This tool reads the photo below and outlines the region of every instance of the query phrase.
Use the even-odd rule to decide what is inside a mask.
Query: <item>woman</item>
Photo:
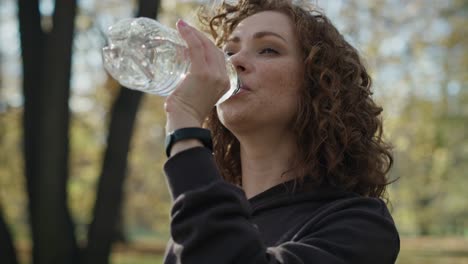
[[[322,263],[326,264],[337,263],[395,263],[399,250],[399,236],[388,210],[382,199],[388,182],[386,175],[392,163],[389,147],[382,140],[381,108],[371,100],[371,80],[353,47],[345,41],[326,17],[319,12],[292,4],[288,1],[244,0],[234,6],[224,5],[214,17],[202,17],[209,25],[216,42],[230,58],[237,70],[242,85],[238,93],[219,105],[213,107],[229,85],[224,62],[224,54],[201,33],[181,20],[177,23],[178,30],[188,45],[188,53],[192,62],[191,70],[179,87],[166,100],[168,144],[167,152],[170,157],[164,167],[174,202],[171,214],[171,240],[167,249],[165,263]],[[214,138],[212,155],[209,130]],[[204,125],[211,130],[200,129]]]

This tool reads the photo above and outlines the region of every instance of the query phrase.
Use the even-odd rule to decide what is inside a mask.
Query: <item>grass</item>
[[[123,244],[118,244],[114,246],[113,251],[111,257],[111,264],[158,264],[163,263],[163,257],[165,249],[165,243],[157,242],[149,240],[143,240],[137,243]]]
[[[161,255],[154,255],[132,254],[114,254],[111,259],[111,263],[116,264],[156,264],[163,263],[163,256]]]
[[[401,240],[401,250],[396,264],[468,264],[468,239],[460,238],[421,237],[403,237]],[[111,260],[111,264],[162,264],[165,245],[160,242],[143,242],[139,241],[125,245],[116,245],[113,249]],[[30,250],[22,251],[21,263],[25,264],[30,263],[28,262]]]
[[[397,264],[468,264],[468,240],[461,238],[449,238],[427,237],[405,237],[401,239],[401,249]],[[132,248],[124,247],[119,250],[121,251],[113,254],[112,264],[159,264],[163,261],[162,256],[163,252],[162,248],[156,249],[162,245],[156,246],[147,244],[144,246],[132,246]]]
[[[420,263],[429,264],[468,264],[468,240],[461,238],[449,238],[427,237],[420,237],[408,238],[401,238],[401,249],[397,264],[422,264]]]

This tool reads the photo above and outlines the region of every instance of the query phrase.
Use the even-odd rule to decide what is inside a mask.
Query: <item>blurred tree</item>
[[[76,242],[74,228],[68,208],[67,192],[69,144],[68,136],[70,113],[68,105],[70,89],[72,45],[74,30],[74,23],[76,8],[76,0],[57,1],[51,23],[43,26],[44,18],[41,17],[38,0],[19,0],[18,5],[23,67],[23,84],[24,104],[23,127],[25,169],[33,247],[33,264],[47,264],[78,263],[78,248]]]
[[[76,1],[57,1],[51,18],[41,16],[38,0],[20,0],[18,4],[23,65],[23,85],[24,103],[23,130],[25,167],[33,248],[33,264],[74,263],[99,263],[107,263],[112,243],[115,237],[120,216],[123,185],[126,173],[126,160],[135,117],[142,94],[126,89],[122,89],[113,107],[107,148],[101,173],[93,219],[88,232],[88,242],[82,257],[75,236],[75,227],[69,213],[67,197],[70,110],[69,106],[72,48],[76,7]],[[139,16],[156,17],[159,1],[139,0]]]

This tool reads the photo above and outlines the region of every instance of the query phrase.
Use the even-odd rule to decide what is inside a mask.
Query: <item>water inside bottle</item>
[[[180,81],[184,78],[190,67],[190,60],[185,52],[186,48],[185,42],[183,41],[175,30],[166,27],[151,19],[145,18],[139,18],[135,19],[128,19],[122,20],[110,28],[107,34],[109,44],[103,48],[103,53],[104,66],[111,76],[124,86],[129,88],[163,96],[169,95],[175,88]],[[231,88],[218,102],[222,102],[231,96],[236,90],[238,86],[237,72],[227,57],[227,72],[229,76]]]
[[[184,76],[190,63],[184,56],[184,51],[185,47],[162,37],[152,38],[145,41],[142,37],[136,36],[132,36],[126,40],[118,40],[108,47],[103,50],[105,65],[109,73],[123,85],[129,88],[164,96],[169,94],[174,88],[174,87]]]

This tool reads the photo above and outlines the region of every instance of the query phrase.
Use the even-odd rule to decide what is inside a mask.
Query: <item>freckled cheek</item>
[[[294,68],[289,65],[285,65],[281,70],[271,71],[267,78],[268,82],[267,83],[269,87],[270,92],[278,95],[285,96],[297,96],[302,82],[301,79],[302,77],[298,71],[294,70]]]
[[[265,68],[261,75],[262,77],[263,78],[259,79],[261,88],[259,89],[262,91],[268,92],[268,94],[273,95],[282,94],[284,89],[282,88],[287,82],[285,74],[279,69],[277,69]]]

